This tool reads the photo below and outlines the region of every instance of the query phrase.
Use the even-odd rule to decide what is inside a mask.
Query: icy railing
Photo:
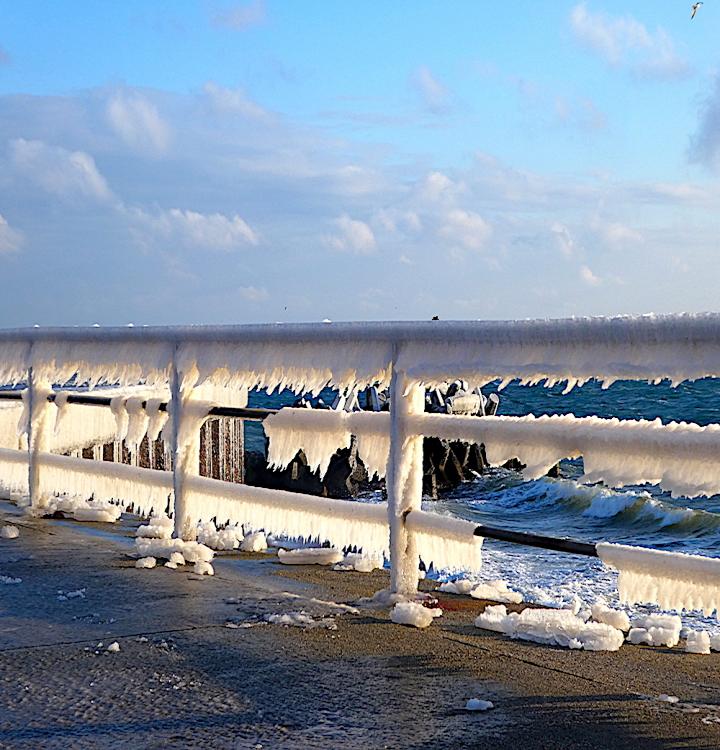
[[[27,494],[32,508],[42,509],[54,493],[124,499],[143,513],[173,511],[176,536],[191,537],[198,522],[214,517],[296,536],[316,536],[339,545],[355,544],[372,553],[390,553],[393,591],[409,594],[416,589],[419,557],[440,567],[472,567],[479,564],[480,542],[471,523],[420,511],[423,434],[485,443],[492,462],[518,456],[534,477],[563,457],[584,455],[588,480],[615,483],[655,481],[678,493],[712,493],[720,490],[720,473],[717,467],[720,427],[571,417],[465,417],[424,414],[424,388],[461,377],[477,387],[498,379],[505,384],[516,378],[526,383],[567,381],[568,389],[593,377],[608,385],[618,379],[680,381],[720,375],[720,315],[684,315],[512,322],[369,323],[222,327],[12,330],[0,332],[0,383],[26,385],[18,435],[7,437],[0,408],[0,464],[4,489]],[[344,390],[377,385],[390,388],[391,412],[360,414],[286,409],[266,421],[272,463],[283,465],[303,446],[312,464],[323,469],[333,452],[357,435],[359,452],[371,472],[387,476],[388,508],[238,485],[199,477],[199,427],[214,405],[245,406],[248,390],[255,387],[317,393],[328,384]],[[172,472],[81,459],[52,453],[83,441],[83,430],[108,435],[107,417],[91,417],[99,423],[89,427],[72,415],[61,393],[49,400],[53,387],[70,381],[93,386],[110,383],[141,390],[112,400],[115,435],[137,445],[145,434],[162,431],[174,457]],[[169,420],[157,409],[162,400],[168,401]]]

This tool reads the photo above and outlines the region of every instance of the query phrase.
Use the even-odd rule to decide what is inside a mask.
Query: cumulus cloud
[[[426,109],[435,114],[440,114],[449,110],[450,100],[449,90],[441,83],[427,66],[420,66],[415,72],[412,77],[412,82],[415,89],[419,95],[423,104]]]
[[[265,287],[246,286],[248,287],[240,287],[238,291],[241,297],[246,300],[252,302],[262,302],[268,300],[270,297],[269,293]]]
[[[203,86],[203,92],[214,109],[219,112],[236,114],[251,119],[264,119],[268,117],[267,111],[250,99],[241,88],[230,89],[220,86],[214,82],[210,81]]]
[[[0,213],[0,254],[5,253],[9,253],[17,251],[21,247],[23,240],[23,236],[21,232],[12,228],[4,217]]]
[[[691,139],[689,156],[692,161],[709,165],[717,165],[720,161],[720,73],[715,75],[711,92],[703,103],[701,107],[697,131]]]
[[[477,213],[460,209],[455,209],[448,212],[443,225],[440,230],[440,234],[453,242],[458,243],[469,250],[482,250],[490,236],[492,232],[491,226]]]
[[[263,23],[266,18],[265,0],[254,0],[251,2],[232,6],[217,12],[212,17],[212,21],[214,25],[231,29],[238,31],[242,31],[249,28]]]
[[[88,198],[99,201],[108,201],[113,197],[105,179],[98,170],[92,157],[87,153],[80,151],[71,151],[35,140],[16,139],[10,142],[10,158],[16,172],[24,176],[48,192],[66,199]]]
[[[137,208],[127,209],[127,214],[134,225],[137,238],[145,244],[180,244],[188,247],[230,251],[246,245],[256,245],[260,242],[257,233],[238,215],[228,216],[218,213],[203,214],[199,212],[174,208],[153,214]]]
[[[686,75],[689,71],[688,63],[680,57],[670,36],[665,30],[659,27],[653,32],[649,31],[645,25],[630,15],[614,16],[601,12],[591,12],[585,3],[580,3],[573,8],[570,15],[570,25],[577,39],[587,47],[595,52],[612,67],[627,67],[640,76],[660,78],[677,78]]]
[[[580,277],[582,281],[586,284],[590,286],[598,286],[602,283],[602,279],[598,276],[586,265],[582,265],[580,269]]]
[[[170,138],[170,128],[160,115],[156,106],[146,98],[138,94],[119,92],[111,97],[107,104],[106,111],[107,120],[114,131],[125,143],[133,149],[142,152],[160,154],[166,151]]]
[[[333,221],[338,233],[327,237],[326,242],[329,246],[337,250],[349,252],[362,255],[372,253],[376,248],[376,239],[371,227],[365,222],[351,218],[347,215],[342,215]]]

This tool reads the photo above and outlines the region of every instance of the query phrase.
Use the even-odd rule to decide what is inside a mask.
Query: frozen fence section
[[[339,546],[356,545],[368,553],[390,556],[393,591],[411,596],[417,589],[419,559],[439,567],[472,569],[480,566],[480,539],[472,523],[420,510],[424,435],[485,443],[491,463],[519,457],[530,477],[541,475],[562,457],[584,456],[587,480],[612,484],[656,482],[676,493],[709,494],[720,492],[720,427],[575,417],[473,417],[424,413],[424,389],[461,378],[478,387],[493,381],[577,385],[595,377],[608,386],[617,379],[681,381],[720,375],[720,315],[711,314],[527,321],[285,324],[248,326],[0,330],[0,384],[22,390],[22,403],[0,403],[0,483],[4,490],[26,496],[31,509],[41,512],[60,495],[128,502],[143,513],[172,511],[175,537],[191,541],[198,522],[215,518],[291,536],[315,536]],[[284,467],[302,447],[311,465],[324,472],[333,453],[357,436],[359,454],[371,473],[386,478],[388,506],[336,500],[240,485],[199,476],[199,427],[215,406],[245,407],[250,388],[316,393],[329,384],[347,393],[373,385],[390,389],[390,412],[358,413],[285,408],[265,421],[271,464]],[[98,437],[124,438],[133,450],[147,434],[157,438],[160,429],[172,455],[172,470],[163,471],[61,455]],[[692,562],[662,595],[677,606],[714,606],[719,576],[715,559],[705,563]],[[613,566],[634,571],[624,575],[626,594],[660,595],[646,577],[668,575],[673,564],[635,552],[604,550],[601,557]],[[108,410],[68,403],[69,384],[116,388]],[[699,579],[689,600],[678,581]]]

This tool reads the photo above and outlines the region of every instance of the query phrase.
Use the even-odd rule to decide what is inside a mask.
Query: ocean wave
[[[708,533],[720,530],[720,514],[704,510],[674,505],[652,495],[644,490],[614,490],[598,485],[586,485],[567,479],[545,478],[493,491],[493,502],[504,509],[557,511],[574,513],[590,519],[628,526],[644,530],[658,530],[672,527],[674,531],[689,533]]]

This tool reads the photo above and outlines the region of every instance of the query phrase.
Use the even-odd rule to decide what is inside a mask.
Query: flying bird
[[[696,2],[692,5],[691,10],[691,20],[694,19],[694,18],[703,2]]]

